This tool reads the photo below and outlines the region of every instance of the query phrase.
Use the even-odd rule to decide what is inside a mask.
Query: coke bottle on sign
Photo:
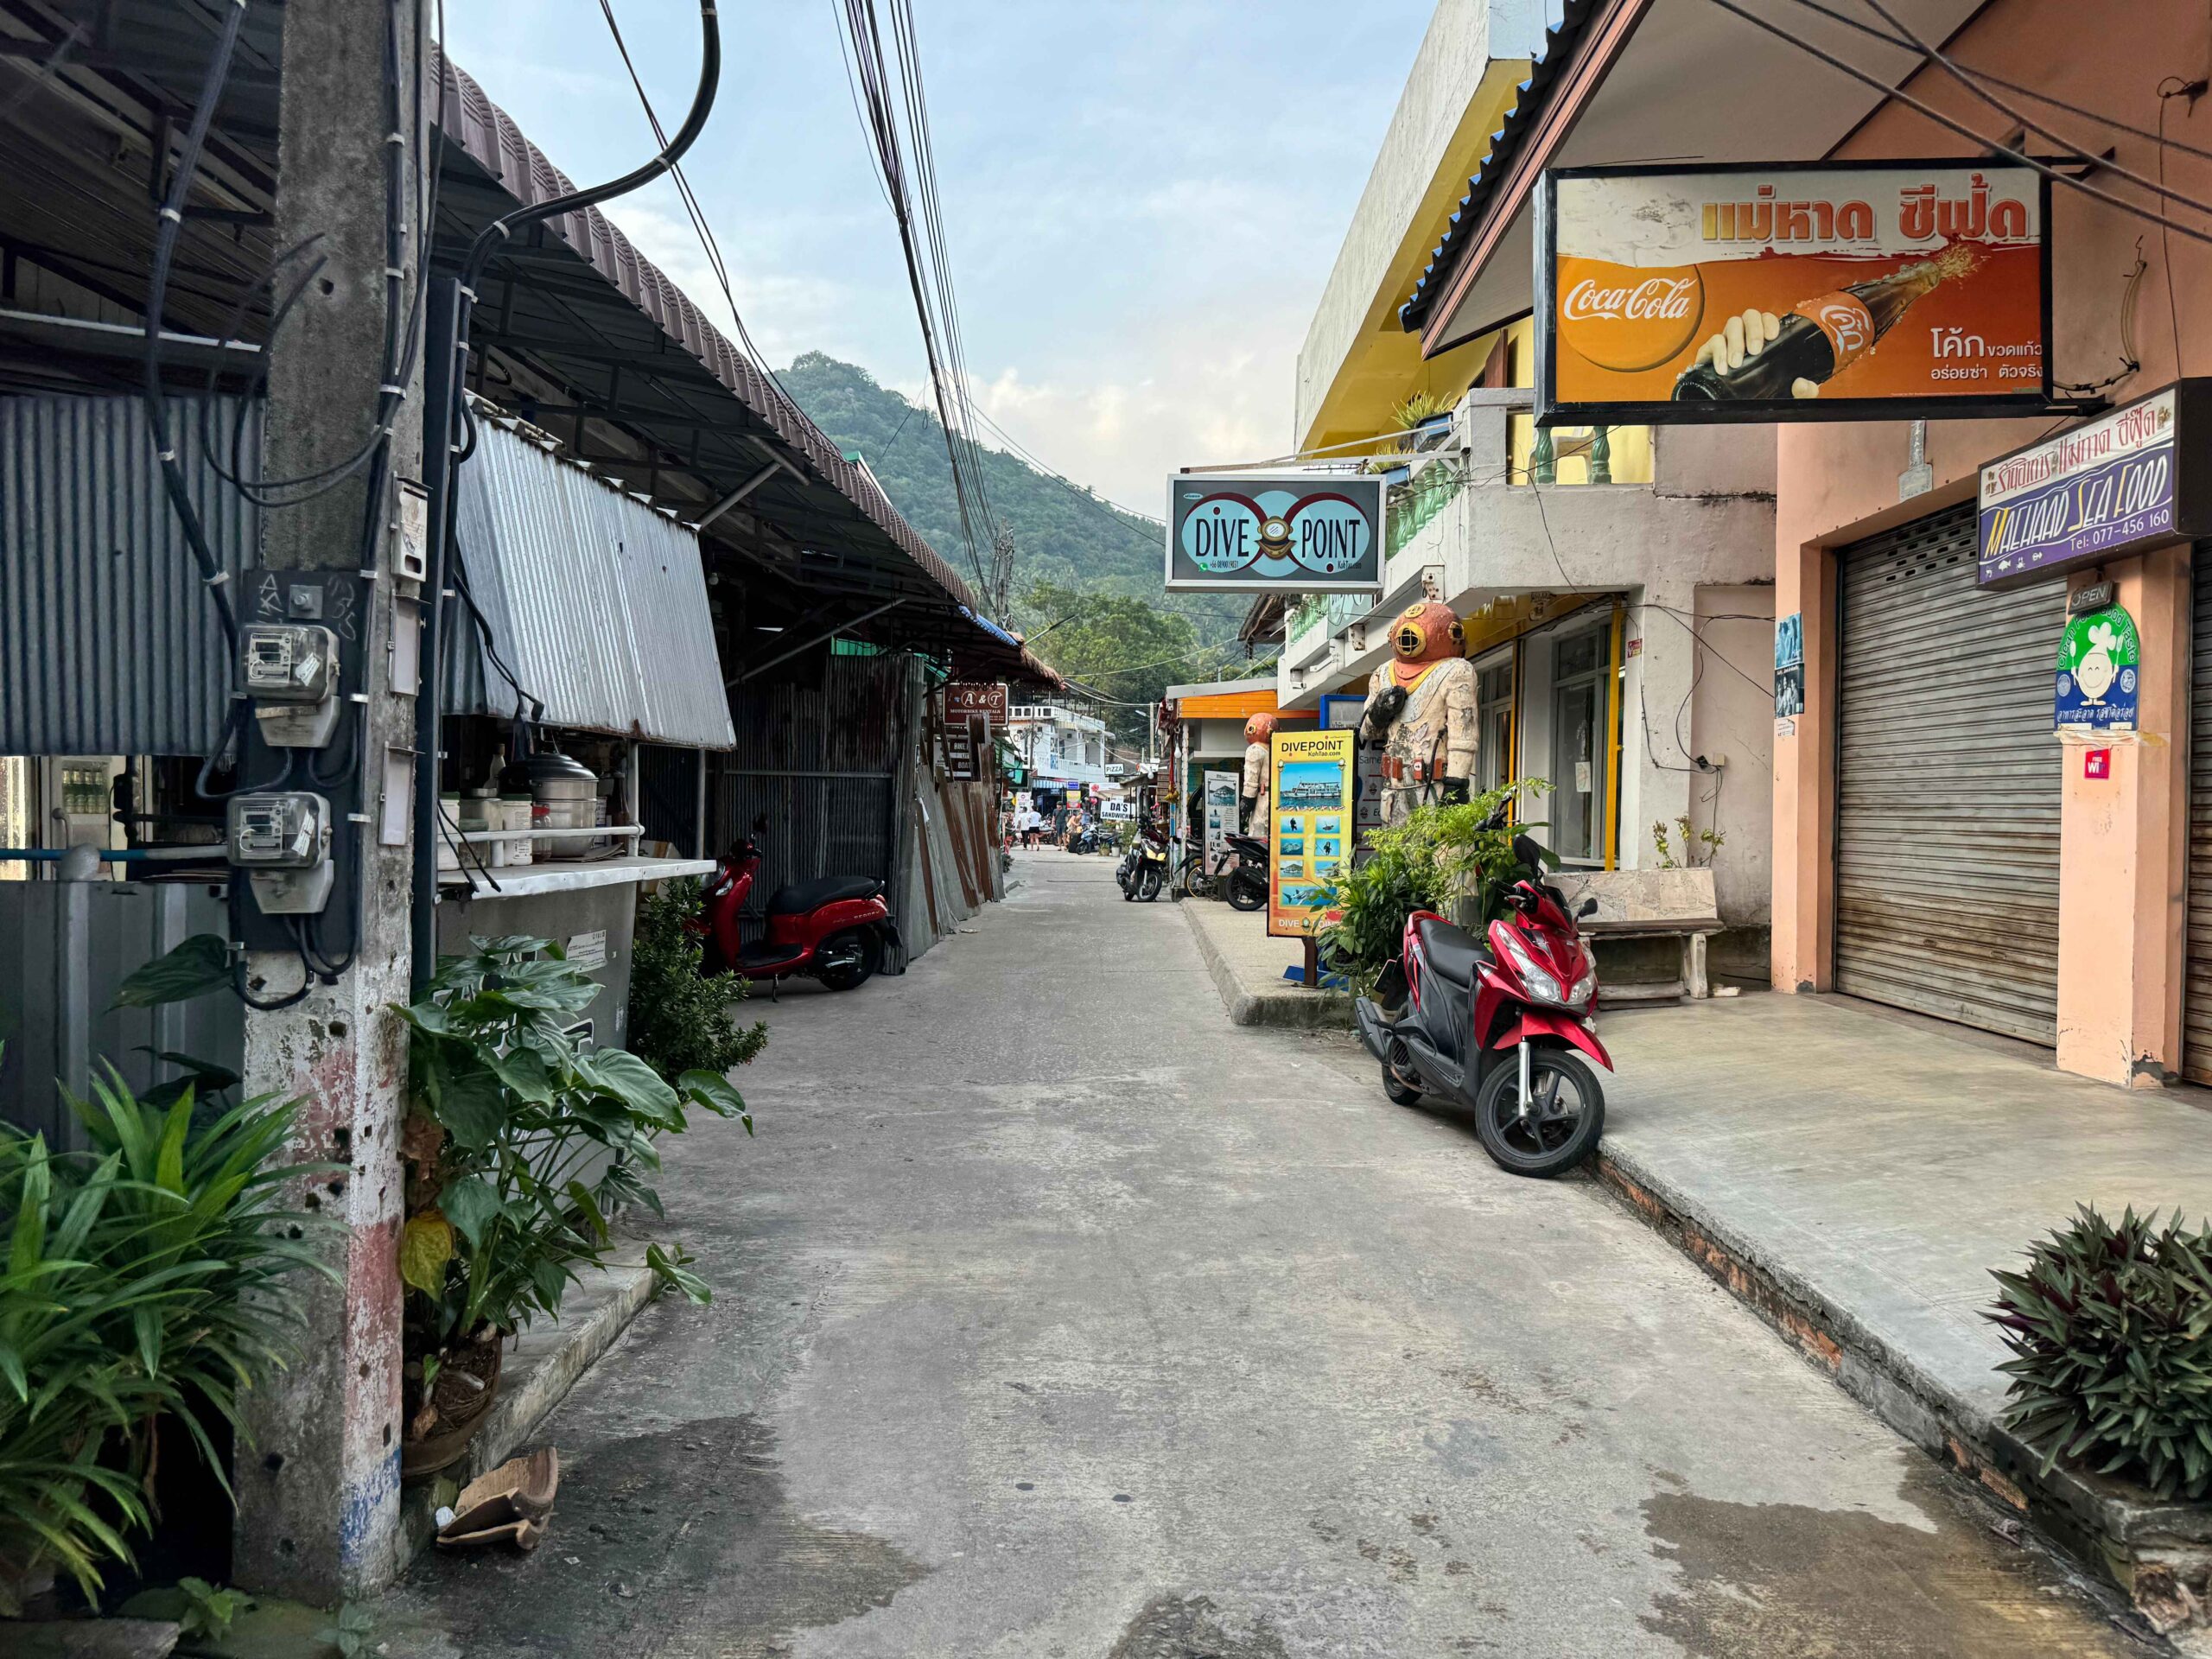
[[[1678,378],[1672,394],[1675,401],[1783,401],[1816,395],[1817,388],[1873,349],[1915,302],[1955,272],[1941,257],[1910,265],[1885,277],[1822,294],[1799,303],[1781,319],[1770,339],[1730,367],[1726,352],[1712,349],[1724,336],[1716,334],[1695,364]]]

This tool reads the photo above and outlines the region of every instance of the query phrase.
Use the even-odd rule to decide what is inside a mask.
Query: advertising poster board
[[[1355,732],[1354,796],[1353,814],[1355,848],[1365,847],[1370,833],[1382,824],[1382,750],[1357,745],[1357,731],[1367,702],[1363,696],[1329,696],[1320,698],[1321,724],[1325,729],[1343,729]]]
[[[1328,917],[1318,899],[1326,883],[1347,869],[1352,845],[1352,781],[1356,733],[1342,729],[1274,733],[1270,744],[1270,882],[1268,931],[1273,937],[1303,938],[1314,931]]]
[[[1536,231],[1538,424],[1936,418],[2042,411],[2050,400],[2049,181],[2028,167],[1998,162],[1901,161],[1850,164],[1670,165],[1551,170],[1541,182]]]
[[[1228,868],[1230,857],[1227,837],[1239,829],[1239,773],[1234,771],[1208,770],[1203,773],[1204,803],[1204,831],[1203,856],[1205,871],[1217,876]]]
[[[1169,480],[1165,585],[1170,592],[1381,592],[1385,481],[1380,475],[1310,472],[1280,474],[1177,474]]]

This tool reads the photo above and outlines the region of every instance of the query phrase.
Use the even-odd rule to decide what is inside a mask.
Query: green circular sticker
[[[2135,730],[2137,721],[2139,678],[2139,639],[2133,619],[2124,608],[2115,606],[2069,618],[2063,634],[2056,678],[2055,722],[2057,727],[2104,732]]]

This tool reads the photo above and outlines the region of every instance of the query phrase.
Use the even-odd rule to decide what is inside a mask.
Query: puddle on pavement
[[[775,1454],[774,1435],[754,1418],[699,1419],[662,1432],[603,1443],[565,1466],[551,1533],[535,1554],[429,1555],[416,1566],[404,1592],[470,1656],[546,1653],[619,1653],[662,1659],[782,1659],[795,1633],[836,1624],[885,1605],[926,1570],[887,1541],[870,1535],[817,1527],[791,1509]]]
[[[1658,1598],[1643,1623],[1701,1659],[1999,1659],[2033,1654],[2044,1659],[2139,1659],[2150,1650],[2111,1624],[2040,1549],[2012,1545],[1990,1531],[1993,1513],[1929,1460],[1910,1453],[1899,1493],[1933,1522],[1932,1531],[1851,1510],[1827,1510],[1791,1504],[1739,1504],[1674,1491],[1655,1494],[1642,1508],[1657,1554],[1677,1569],[1679,1586]]]
[[[1257,1620],[1247,1629],[1235,1631],[1223,1624],[1221,1610],[1205,1596],[1155,1596],[1142,1607],[1107,1655],[1105,1659],[1289,1659],[1286,1647],[1264,1620]]]

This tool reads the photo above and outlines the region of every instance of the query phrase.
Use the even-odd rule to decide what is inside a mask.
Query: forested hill
[[[1189,619],[1210,658],[1192,669],[1207,668],[1233,640],[1246,603],[1235,596],[1164,596],[1161,590],[1162,541],[1160,529],[997,448],[982,450],[985,480],[994,511],[1015,539],[1014,599],[1039,586],[1138,598]],[[842,449],[860,451],[899,511],[954,568],[974,582],[941,428],[932,408],[920,407],[876,382],[868,371],[817,353],[800,355],[779,378],[804,410]],[[1037,628],[1055,619],[1030,615],[1024,607],[1019,624]]]

